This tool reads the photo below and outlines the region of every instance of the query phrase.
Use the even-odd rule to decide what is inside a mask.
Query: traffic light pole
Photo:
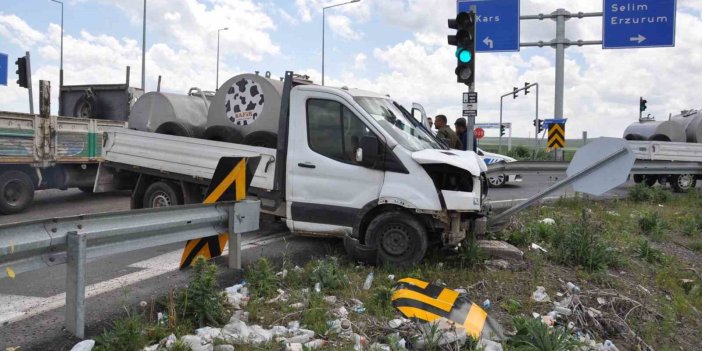
[[[477,153],[477,151],[474,147],[475,143],[474,138],[475,140],[474,128],[475,130],[475,123],[476,117],[467,117],[467,141],[466,150],[471,150]],[[475,92],[475,83],[469,84],[469,92],[471,93]],[[477,9],[476,5],[472,5],[469,7],[470,12],[477,13]],[[475,39],[473,42],[472,53],[476,53],[475,48]],[[478,54],[475,54],[473,58],[474,62],[476,59]],[[473,38],[477,38],[475,32],[473,32]],[[475,76],[475,71],[471,73]]]
[[[518,93],[525,90],[525,95],[528,94],[528,89],[535,87],[536,89],[536,98],[535,121],[539,120],[539,83],[533,83],[531,84],[525,84],[525,87],[518,89],[516,88],[512,91],[501,96],[500,101],[500,106],[499,123],[501,127],[503,123],[503,101],[504,97],[511,96],[516,98]],[[538,132],[539,126],[538,122],[535,122],[535,151],[538,146]],[[498,144],[498,153],[501,153],[502,143],[502,136],[500,132]],[[511,140],[511,127],[510,129],[510,142]],[[511,145],[509,145],[508,149],[511,149]]]
[[[33,100],[33,92],[32,85],[30,52],[28,50],[26,53],[26,66],[27,86],[29,98],[29,106],[30,114],[34,115]]]

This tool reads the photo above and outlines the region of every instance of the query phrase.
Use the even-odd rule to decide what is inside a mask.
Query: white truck
[[[232,110],[229,127],[243,128],[276,122],[277,148],[264,147],[131,130],[112,129],[105,132],[104,161],[100,167],[95,186],[96,192],[118,188],[132,188],[132,208],[174,205],[201,201],[220,156],[250,157],[251,183],[248,196],[261,200],[262,211],[282,218],[292,233],[302,235],[343,237],[346,250],[357,259],[403,266],[415,264],[422,259],[430,243],[440,242],[447,246],[456,246],[470,234],[484,232],[489,207],[486,202],[487,192],[486,165],[475,153],[447,149],[411,117],[409,112],[385,95],[352,89],[325,87],[295,80],[291,72],[287,72],[283,82],[250,74],[237,76],[224,83],[213,100],[209,114],[213,116],[213,109]],[[242,101],[240,95],[257,85],[255,105],[251,105],[251,96]],[[274,113],[263,105],[269,103],[280,108]],[[264,88],[268,83],[277,89]]]

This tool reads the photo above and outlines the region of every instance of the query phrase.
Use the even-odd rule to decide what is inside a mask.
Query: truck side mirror
[[[380,156],[379,147],[379,142],[377,136],[372,135],[361,137],[360,142],[359,148],[356,153],[356,160],[362,165],[367,167],[371,167],[375,165]]]

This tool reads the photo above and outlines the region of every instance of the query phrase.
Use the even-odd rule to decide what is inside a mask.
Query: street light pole
[[[146,26],[146,0],[144,0],[143,3],[143,22],[142,45],[142,68],[141,85],[142,91],[146,92],[145,91],[145,54]]]
[[[219,73],[219,68],[220,48],[220,32],[224,30],[228,30],[228,27],[225,27],[217,30],[217,59],[216,78],[216,84],[215,91],[217,91],[219,87],[218,79]]]
[[[63,48],[64,26],[64,5],[62,1],[54,0],[50,0],[61,5],[61,33],[60,54],[60,70],[59,87],[63,87]]]
[[[322,86],[324,86],[325,66],[325,11],[330,8],[336,7],[353,3],[360,2],[360,0],[352,0],[346,2],[328,6],[322,8],[323,15],[322,28]]]

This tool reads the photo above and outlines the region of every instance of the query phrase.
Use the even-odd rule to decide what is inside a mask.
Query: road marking
[[[144,280],[178,270],[182,249],[174,251],[128,265],[127,267],[144,269],[139,271],[87,286],[84,297],[89,298],[104,293],[119,289],[123,289],[128,286]],[[29,296],[7,295],[0,294],[0,324],[16,322],[65,306],[65,292],[45,298]],[[242,251],[253,249],[285,240],[295,240],[294,235],[275,233],[249,238],[242,246]],[[227,256],[228,248],[223,251],[222,256]]]

